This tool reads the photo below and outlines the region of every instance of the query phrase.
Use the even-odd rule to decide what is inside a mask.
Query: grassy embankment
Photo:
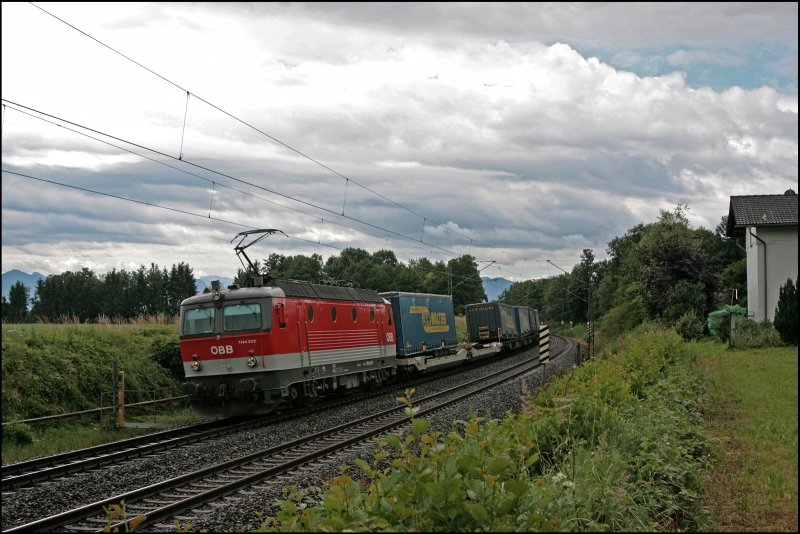
[[[112,405],[113,365],[116,361],[118,371],[125,371],[126,403],[180,395],[179,377],[164,366],[180,363],[177,347],[177,329],[175,325],[153,324],[119,325],[101,324],[2,324],[2,420],[6,422],[90,409]],[[125,429],[119,431],[101,428],[99,418],[95,417],[84,422],[41,426],[15,424],[3,426],[2,462],[6,463],[98,444],[142,433],[145,430]],[[135,422],[143,413],[150,422],[164,417],[149,412],[129,411],[127,419]],[[193,413],[184,410],[169,419],[196,420]],[[110,415],[106,413],[105,422],[113,424]],[[159,407],[158,414],[164,414],[167,409]]]
[[[703,387],[691,365],[692,353],[674,332],[644,328],[624,340],[613,355],[593,360],[557,379],[541,393],[527,400],[520,414],[509,414],[502,420],[485,420],[477,414],[468,421],[456,422],[452,433],[428,432],[429,422],[415,418],[412,394],[403,399],[412,422],[409,435],[385,438],[371,462],[359,461],[321,490],[295,487],[277,514],[263,525],[264,530],[318,531],[323,530],[473,531],[606,530],[701,530],[709,517],[699,497],[705,468],[711,461],[702,434]]]

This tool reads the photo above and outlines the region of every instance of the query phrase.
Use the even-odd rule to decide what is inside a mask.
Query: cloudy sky
[[[727,211],[731,195],[774,194],[798,188],[798,3],[309,3],[305,4],[161,3],[3,3],[2,8],[2,269],[51,274],[88,267],[98,274],[155,263],[163,267],[186,261],[197,275],[233,276],[241,265],[234,251],[238,232],[267,228],[283,230],[246,249],[253,260],[275,253],[335,255],[347,247],[394,250],[401,262],[420,257],[443,261],[468,252],[481,261],[482,274],[518,280],[561,273],[545,260],[569,270],[586,247],[603,260],[608,242],[637,224],[656,221],[660,211],[686,204],[692,226],[714,230]]]

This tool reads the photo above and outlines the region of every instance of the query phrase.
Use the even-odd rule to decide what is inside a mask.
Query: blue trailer
[[[528,308],[530,319],[531,330],[538,335],[540,327],[540,323],[538,310]]]
[[[524,336],[531,332],[530,315],[530,309],[526,306],[515,306],[515,317],[519,334]]]
[[[450,355],[458,345],[452,296],[431,294],[399,292],[386,292],[379,295],[391,302],[397,333],[397,358],[407,358],[424,354],[431,355]]]
[[[469,304],[465,306],[465,312],[468,332],[470,341],[480,343],[518,338],[520,335],[514,307],[497,301],[487,303]]]

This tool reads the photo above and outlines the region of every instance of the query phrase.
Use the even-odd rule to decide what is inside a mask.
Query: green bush
[[[637,293],[638,289],[638,285],[632,283],[632,287],[625,294],[626,299],[620,304],[608,311],[603,317],[601,322],[599,331],[607,338],[614,338],[634,329],[636,325],[640,324],[646,320],[647,314],[642,297]]]
[[[682,315],[675,323],[675,329],[677,332],[683,339],[688,341],[695,340],[702,338],[704,334],[704,322],[693,310]]]
[[[705,290],[704,285],[700,282],[690,282],[686,280],[680,280],[674,286],[670,288],[667,294],[667,305],[662,315],[668,324],[675,324],[687,314],[692,314],[696,316],[702,315],[705,303]]]
[[[165,338],[157,338],[152,341],[150,348],[150,355],[154,361],[169,371],[171,376],[181,382],[185,377],[185,373],[182,362],[180,348],[178,339],[174,337],[167,337]]]
[[[2,426],[2,440],[5,445],[29,445],[34,443],[34,438],[33,433],[29,425],[19,422],[12,422]]]
[[[730,318],[727,314],[713,318],[713,325],[718,337],[722,343],[728,343],[730,336],[731,331],[730,324]]]
[[[781,340],[788,344],[797,345],[798,339],[798,300],[796,284],[791,279],[787,279],[787,283],[780,288],[778,304],[775,311],[775,329],[779,332]]]

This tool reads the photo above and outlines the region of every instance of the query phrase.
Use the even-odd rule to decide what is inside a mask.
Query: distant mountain
[[[218,276],[220,275],[209,275],[211,276],[206,276],[196,279],[196,286],[198,294],[202,293],[205,289],[211,287],[211,281],[218,280],[223,288],[233,284],[234,280],[233,278]]]
[[[513,282],[502,277],[491,278],[485,277],[481,277],[482,282],[485,293],[489,302],[497,300],[502,292],[513,284]]]
[[[10,288],[18,282],[22,282],[29,290],[29,297],[32,298],[35,293],[36,284],[40,279],[44,279],[47,277],[37,272],[30,274],[14,269],[2,274],[2,294],[8,301],[9,297]]]

